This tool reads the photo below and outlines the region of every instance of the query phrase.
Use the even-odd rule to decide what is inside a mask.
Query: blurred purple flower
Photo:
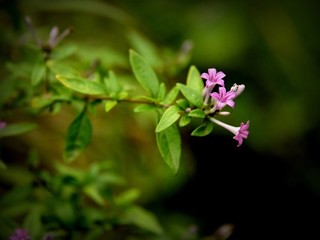
[[[28,230],[24,229],[18,229],[20,228],[16,229],[12,235],[10,236],[9,240],[31,240],[31,236],[29,235]]]
[[[54,239],[54,235],[52,233],[48,233],[44,235],[42,239],[43,240],[53,240]]]
[[[5,123],[7,122],[1,121],[0,122],[0,129],[5,128],[7,124]]]

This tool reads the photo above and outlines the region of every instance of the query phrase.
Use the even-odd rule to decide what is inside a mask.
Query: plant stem
[[[104,96],[87,96],[85,97],[90,99],[97,100],[110,100],[120,102],[124,102],[136,104],[147,104],[157,106],[164,108],[167,108],[171,106],[170,104],[164,104],[157,102],[149,100],[143,99],[137,99],[127,98],[117,99],[112,97]]]

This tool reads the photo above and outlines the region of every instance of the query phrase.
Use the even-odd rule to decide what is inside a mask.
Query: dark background
[[[155,42],[160,45],[177,49],[184,40],[191,40],[193,44],[191,63],[195,65],[203,72],[212,66],[226,73],[225,81],[231,86],[234,82],[246,84],[246,89],[237,102],[229,121],[235,125],[250,120],[250,136],[241,147],[237,148],[232,136],[216,127],[217,131],[208,137],[200,138],[191,137],[185,132],[184,143],[194,157],[194,172],[176,192],[162,196],[148,204],[149,208],[158,211],[183,213],[194,217],[201,227],[200,231],[204,235],[209,235],[222,224],[231,223],[235,226],[234,233],[229,239],[320,239],[320,164],[318,154],[320,145],[319,114],[319,62],[320,58],[319,5],[316,1],[208,1],[145,1],[119,0],[121,1],[101,1],[118,7],[137,21],[121,23],[127,25],[133,24]],[[2,30],[15,29],[18,33],[24,28],[19,17],[26,13],[37,16],[37,22],[43,24],[50,23],[54,19],[66,27],[68,20],[76,21],[72,11],[62,10],[64,5],[60,0],[56,3],[59,9],[44,1],[37,6],[37,1],[1,1],[3,18],[10,22],[9,26],[2,26]],[[96,29],[86,29],[87,20],[93,16],[85,13],[81,23],[79,20],[79,27],[83,24],[86,37],[98,38],[104,26],[105,20],[100,19]],[[121,40],[117,42],[111,35],[108,40],[123,47]],[[120,33],[124,28],[118,28],[111,24],[111,28]],[[6,56],[5,44],[1,45],[2,56]]]

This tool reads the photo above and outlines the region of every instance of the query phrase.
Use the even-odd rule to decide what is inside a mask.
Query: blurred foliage
[[[13,229],[22,226],[29,229],[36,239],[48,232],[53,232],[57,239],[99,239],[103,236],[109,239],[199,239],[199,234],[193,226],[196,220],[164,212],[158,219],[143,206],[157,199],[176,192],[179,188],[194,171],[194,164],[190,150],[183,146],[181,166],[178,175],[174,176],[161,159],[153,133],[155,116],[149,112],[132,114],[134,107],[125,103],[113,109],[111,104],[106,114],[106,108],[91,106],[88,110],[92,126],[92,140],[75,162],[67,163],[62,158],[65,147],[65,133],[82,108],[81,103],[72,105],[68,104],[68,92],[58,98],[39,93],[48,87],[41,81],[45,73],[41,61],[42,56],[24,20],[24,16],[31,16],[38,38],[47,43],[52,26],[58,26],[61,32],[70,27],[72,31],[50,54],[51,59],[59,60],[61,65],[51,65],[52,71],[62,72],[71,68],[89,77],[94,68],[100,77],[110,75],[109,69],[113,70],[127,92],[137,91],[143,93],[143,89],[137,88],[131,75],[127,49],[133,48],[139,51],[170,87],[187,78],[188,64],[195,64],[201,72],[212,66],[227,73],[228,82],[238,82],[246,84],[246,97],[237,100],[242,110],[234,112],[230,118],[233,123],[250,119],[250,136],[246,143],[250,149],[263,153],[284,157],[296,171],[300,171],[307,184],[316,194],[320,193],[319,177],[320,167],[315,150],[319,143],[319,113],[316,103],[318,98],[319,58],[320,54],[317,5],[316,1],[278,1],[262,2],[249,0],[243,1],[149,1],[145,0],[95,1],[84,0],[60,1],[21,0],[11,1],[2,0],[0,12],[0,90],[1,119],[11,124],[0,135],[0,179],[1,183],[0,218],[1,238],[8,238]],[[39,95],[32,99],[32,110],[25,108],[34,94]],[[207,239],[216,239],[215,234]],[[58,86],[55,91],[62,92]]]

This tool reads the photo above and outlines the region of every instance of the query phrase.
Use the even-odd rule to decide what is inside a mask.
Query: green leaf
[[[205,121],[205,122],[196,128],[191,134],[193,136],[197,136],[202,137],[207,135],[210,134],[213,129],[214,125],[211,121]]]
[[[117,94],[117,99],[120,100],[124,99],[128,96],[128,92],[122,91]]]
[[[165,97],[166,91],[166,87],[164,83],[163,82],[161,83],[160,84],[157,98],[161,100]]]
[[[189,68],[189,70],[187,78],[186,85],[190,88],[194,89],[197,92],[202,93],[204,86],[203,81],[200,76],[200,74],[197,68],[193,65]]]
[[[23,226],[26,230],[27,228],[29,232],[34,238],[38,238],[41,232],[42,228],[41,216],[42,212],[42,206],[38,204],[35,204],[29,211],[24,221]]]
[[[0,130],[0,138],[6,137],[19,135],[30,131],[36,128],[37,126],[36,124],[30,123],[17,123],[15,124],[10,124],[5,127],[1,129]]]
[[[130,31],[128,35],[129,40],[134,49],[135,49],[142,54],[147,62],[151,64],[150,65],[155,67],[160,65],[161,64],[161,60],[157,52],[157,49],[155,45],[148,39],[146,37],[135,31]]]
[[[137,200],[140,195],[140,190],[136,188],[132,188],[130,189],[125,191],[118,195],[119,196],[114,197],[114,201],[118,206],[122,205],[126,205],[130,204],[136,200]]]
[[[50,107],[51,112],[53,112],[54,108],[53,110],[52,108],[57,106],[57,103],[62,102],[68,102],[70,101],[70,97],[62,95],[57,95],[46,94],[38,96],[32,98],[31,103],[31,105],[34,111],[37,112],[45,109]]]
[[[105,111],[108,112],[114,107],[117,105],[118,101],[114,100],[107,100],[105,103]]]
[[[180,90],[186,99],[192,104],[198,107],[202,107],[203,103],[202,93],[195,90],[183,84],[179,83],[177,83],[177,85]]]
[[[133,224],[141,228],[152,232],[156,234],[162,234],[163,230],[156,217],[154,214],[138,206],[133,206],[131,207],[126,209],[126,211],[123,217],[122,222],[126,224]]]
[[[32,86],[36,86],[37,85],[42,81],[44,80],[46,68],[44,61],[42,59],[36,63],[32,71],[31,76],[31,82]]]
[[[190,107],[190,106],[189,102],[185,99],[180,99],[176,101],[176,102],[182,110],[185,110]]]
[[[188,114],[189,117],[201,118],[205,118],[205,113],[200,109],[195,109],[193,110],[189,113]]]
[[[180,164],[181,148],[181,137],[178,128],[175,124],[171,125],[171,126],[160,132],[157,132],[156,135],[157,145],[161,155],[174,174],[178,172]]]
[[[101,95],[105,94],[104,86],[101,83],[97,82],[91,81],[88,79],[83,78],[79,77],[72,77],[66,76],[56,75],[56,79],[62,83],[65,86],[77,92],[90,95]]]
[[[173,105],[166,109],[166,111],[165,111],[160,119],[155,131],[158,132],[162,131],[170,126],[178,120],[180,116],[179,112],[181,111],[179,107],[175,105]]]
[[[63,163],[58,162],[56,163],[55,164],[55,168],[60,176],[65,175],[67,175],[80,182],[83,181],[85,172],[83,172],[87,170],[83,170],[77,169],[71,166],[63,164]]]
[[[156,97],[158,93],[159,89],[159,82],[156,74],[149,64],[144,60],[144,58],[133,50],[130,49],[129,53],[130,55],[130,63],[134,74],[136,78],[142,87],[147,91],[151,93],[153,97]]]
[[[83,188],[83,192],[88,196],[94,201],[98,204],[102,206],[105,204],[105,200],[99,191],[96,185],[92,184],[91,184],[89,185],[88,185]]]
[[[113,71],[109,71],[108,77],[107,79],[106,77],[104,82],[108,93],[117,93],[115,94],[119,93],[122,90],[120,86],[117,78]]]
[[[140,101],[140,100],[144,101],[144,100],[151,103],[156,103],[158,102],[157,99],[153,98],[154,97],[150,97],[143,95],[145,96],[140,95],[142,96],[136,96],[133,98],[131,99],[135,101]]]
[[[182,127],[186,126],[187,125],[191,122],[191,117],[187,116],[189,115],[185,115],[181,117],[179,122],[179,126]]]
[[[165,97],[163,101],[162,100],[163,104],[170,104],[175,100],[179,93],[179,88],[176,86],[174,86]]]
[[[153,105],[145,104],[142,104],[138,105],[138,106],[134,108],[134,112],[137,113],[144,112],[157,109],[157,107]]]
[[[86,112],[86,106],[83,111],[77,116],[71,124],[68,129],[66,140],[66,145],[64,151],[64,159],[68,162],[70,162],[77,158],[89,143],[91,139],[92,132],[92,128],[90,120]]]

